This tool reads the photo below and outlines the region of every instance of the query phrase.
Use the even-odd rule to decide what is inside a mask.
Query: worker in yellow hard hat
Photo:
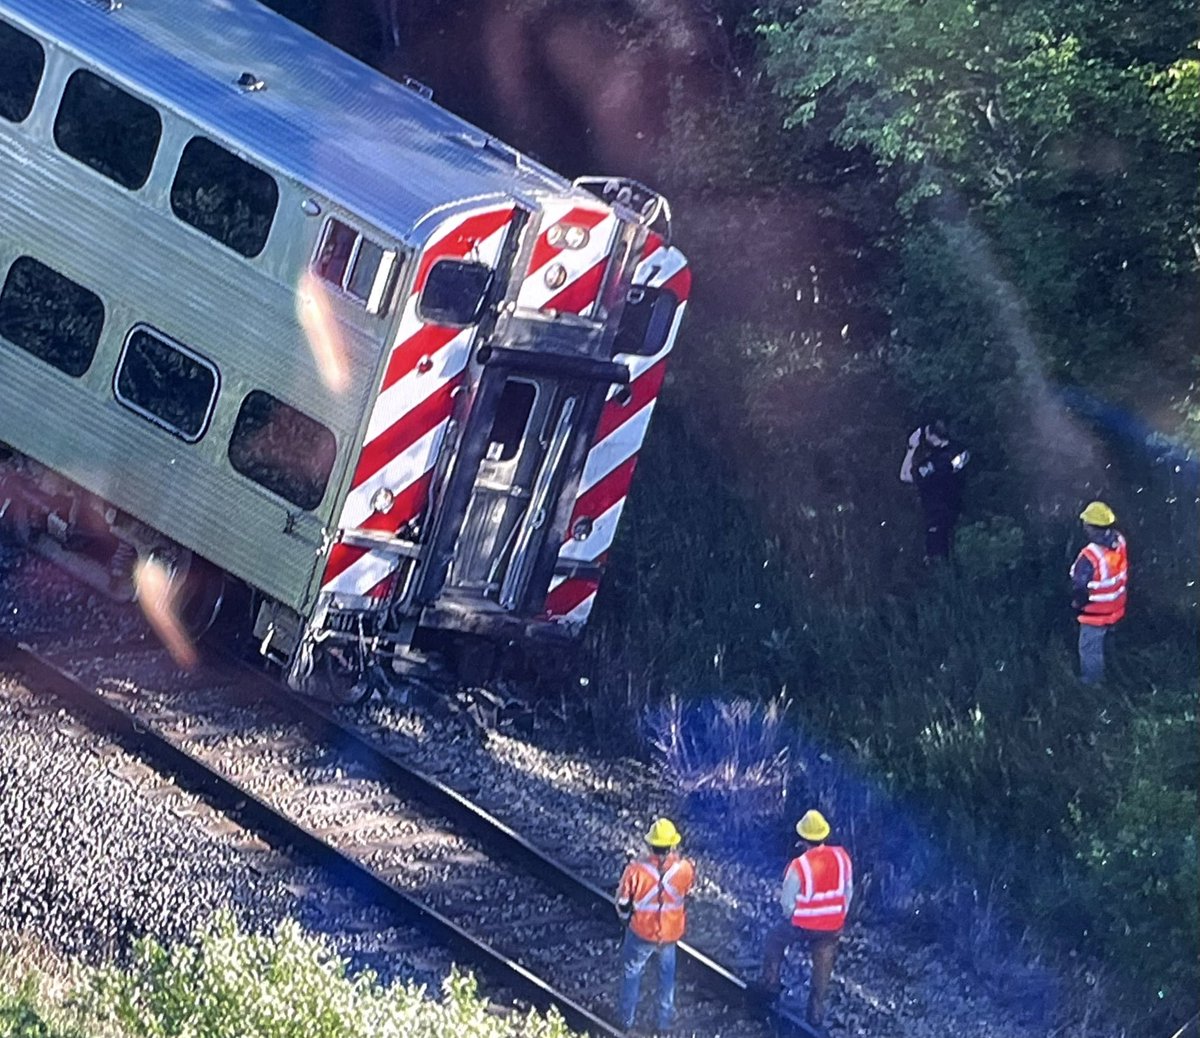
[[[628,924],[621,947],[622,977],[618,997],[618,1017],[626,1031],[633,1027],[642,974],[651,957],[657,953],[659,964],[659,997],[657,1025],[659,1031],[668,1031],[673,1023],[677,942],[683,937],[686,926],[686,900],[694,881],[694,865],[678,853],[681,836],[671,819],[658,818],[644,835],[646,852],[627,865],[621,878],[616,897],[618,915]]]
[[[1080,679],[1086,684],[1098,684],[1103,681],[1105,668],[1105,641],[1108,633],[1125,616],[1127,597],[1128,562],[1126,541],[1116,527],[1116,515],[1106,503],[1094,500],[1079,514],[1088,542],[1080,552],[1070,570],[1073,590],[1072,601],[1079,625]]]
[[[790,862],[785,872],[780,897],[780,904],[784,918],[768,932],[764,946],[764,957],[761,987],[770,998],[777,998],[782,991],[781,972],[786,950],[792,943],[803,943],[809,949],[812,961],[811,979],[806,1019],[814,1031],[822,1033],[825,1000],[840,939],[853,896],[853,871],[850,856],[843,847],[827,844],[832,829],[820,811],[811,808],[797,823],[796,830],[803,852]]]

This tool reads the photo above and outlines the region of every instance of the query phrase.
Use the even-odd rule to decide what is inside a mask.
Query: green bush
[[[994,516],[983,520],[959,526],[955,533],[955,556],[960,572],[967,579],[980,584],[993,581],[997,591],[1011,590],[1011,584],[1026,567],[1026,533],[1013,519],[1003,516]]]
[[[1098,955],[1112,982],[1105,987],[1124,1019],[1166,1021],[1186,1010],[1196,976],[1195,867],[1197,763],[1170,739],[1189,730],[1180,705],[1196,694],[1195,616],[1187,604],[1195,567],[1195,538],[1180,536],[1156,488],[1122,511],[1137,550],[1136,608],[1113,646],[1110,683],[1099,695],[1075,678],[1075,625],[1067,603],[1067,568],[1080,542],[1073,511],[987,515],[959,527],[954,564],[927,568],[896,560],[902,523],[868,524],[860,509],[841,511],[803,486],[779,481],[740,495],[704,451],[709,435],[666,413],[643,457],[638,477],[656,493],[635,493],[594,629],[596,708],[610,718],[660,717],[651,734],[682,790],[704,810],[713,775],[740,787],[727,795],[757,832],[765,822],[749,799],[749,782],[786,746],[795,794],[827,802],[862,839],[863,911],[894,916],[905,887],[925,898],[922,920],[977,888],[991,920],[1014,916],[1029,933],[1063,952],[1064,969]],[[784,690],[793,705],[768,747],[713,706],[741,694],[767,705]],[[936,932],[973,962],[1013,968],[999,930],[954,919]],[[927,862],[913,839],[897,854],[877,814],[890,802],[921,805],[909,821],[922,840],[937,833]],[[837,760],[842,775],[807,774],[814,745]],[[779,782],[772,774],[759,795],[780,810]],[[764,530],[789,529],[786,550]],[[1168,772],[1147,766],[1159,757],[1177,761]],[[958,877],[930,863],[955,862]],[[1156,690],[1191,689],[1177,700]]]
[[[1111,780],[1103,784],[1107,799],[1089,812],[1076,807],[1071,811],[1077,827],[1077,859],[1083,866],[1099,921],[1094,936],[1118,961],[1137,962],[1141,972],[1159,979],[1153,996],[1170,1004],[1194,995],[1196,953],[1200,945],[1200,882],[1196,824],[1198,807],[1195,781],[1200,769],[1200,752],[1196,740],[1195,698],[1177,693],[1138,708],[1128,729],[1105,738],[1105,754],[1113,764]]]
[[[42,993],[33,979],[0,991],[0,1035],[26,1038],[335,1038],[570,1038],[571,1033],[556,1013],[497,1016],[479,995],[473,977],[455,971],[445,980],[440,1000],[429,999],[424,989],[410,984],[381,985],[370,971],[353,974],[324,938],[307,935],[295,921],[285,921],[270,935],[244,933],[229,914],[220,914],[197,934],[194,943],[166,947],[153,940],[139,941],[128,966],[108,966],[82,976],[63,998]]]
[[[53,1025],[45,1018],[38,989],[32,978],[27,978],[11,990],[0,989],[0,1035],[16,1038],[67,1038],[68,1032]]]

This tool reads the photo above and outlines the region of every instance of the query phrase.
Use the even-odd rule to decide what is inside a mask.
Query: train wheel
[[[227,585],[225,573],[207,561],[193,557],[177,600],[177,612],[184,627],[194,639],[199,640],[212,630],[226,601]]]
[[[184,549],[169,553],[153,552],[138,564],[138,597],[143,600],[143,609],[161,605],[169,611],[171,619],[194,644],[212,629],[223,606],[226,594],[226,576],[220,569]]]

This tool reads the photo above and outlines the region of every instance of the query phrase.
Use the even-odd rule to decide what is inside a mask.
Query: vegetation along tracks
[[[106,648],[56,641],[33,648],[10,640],[0,643],[0,660],[23,672],[39,691],[51,692],[78,717],[131,745],[155,768],[171,773],[276,846],[294,848],[329,872],[332,882],[350,885],[417,926],[506,991],[541,1008],[556,1006],[571,1026],[598,1036],[623,1033],[611,1020],[619,930],[608,894],[555,860],[458,791],[378,748],[367,736],[334,718],[324,707],[295,696],[260,673],[237,664],[219,663],[182,675],[159,647],[145,640]],[[737,1038],[774,1034],[809,1035],[808,1028],[788,1011],[767,1011],[748,996],[746,983],[697,950],[681,944],[681,979],[677,995],[682,1033]]]

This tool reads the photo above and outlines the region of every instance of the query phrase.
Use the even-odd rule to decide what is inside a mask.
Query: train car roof
[[[570,191],[570,183],[401,84],[377,72],[253,0],[128,0],[111,12],[107,0],[0,0],[0,12],[107,70],[115,80],[185,116],[216,137],[233,143],[237,149],[401,238],[408,238],[424,214],[465,198]],[[245,90],[237,84],[244,72],[264,82],[263,89]]]

